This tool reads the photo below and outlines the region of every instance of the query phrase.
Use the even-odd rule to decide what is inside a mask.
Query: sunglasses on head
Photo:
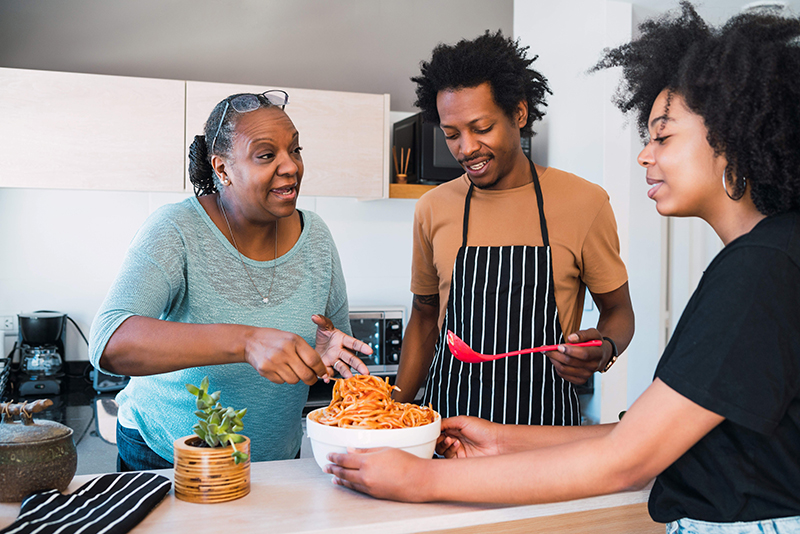
[[[209,154],[213,154],[216,140],[226,115],[228,107],[231,107],[239,113],[246,113],[260,108],[263,102],[262,98],[272,105],[280,107],[282,111],[289,102],[288,94],[282,90],[269,90],[259,94],[243,94],[230,98],[226,99],[226,105],[213,138],[211,149]]]

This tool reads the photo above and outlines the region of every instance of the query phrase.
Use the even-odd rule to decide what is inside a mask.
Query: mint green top
[[[328,228],[316,213],[303,211],[304,227],[298,240],[290,251],[273,261],[256,261],[243,257],[258,290],[266,296],[272,283],[268,304],[264,304],[245,271],[236,250],[213,223],[197,199],[192,198],[160,208],[147,219],[134,238],[117,277],[92,324],[89,347],[90,362],[96,367],[110,337],[123,321],[134,315],[185,323],[206,324],[229,323],[273,328],[296,333],[314,347],[316,328],[311,319],[312,314],[327,315],[338,329],[350,334],[346,288],[338,253]],[[262,377],[247,363],[239,363],[185,369],[163,374],[131,378],[129,384],[117,396],[120,424],[138,429],[149,447],[168,461],[173,461],[173,440],[193,433],[195,400],[185,389],[186,382],[197,385],[208,374],[212,391],[222,390],[220,404],[238,409],[248,407],[242,433],[251,438],[251,457],[253,461],[275,460],[294,458],[299,450],[302,437],[301,418],[309,389],[305,384],[275,384]]]

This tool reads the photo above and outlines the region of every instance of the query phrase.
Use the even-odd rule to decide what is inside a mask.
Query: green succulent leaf
[[[192,428],[197,436],[204,440],[209,447],[217,447],[229,445],[234,447],[234,457],[238,463],[248,460],[248,455],[236,450],[234,444],[243,442],[246,438],[236,433],[243,430],[242,418],[246,413],[247,409],[236,410],[231,407],[223,407],[219,401],[221,396],[221,391],[209,392],[210,383],[207,375],[201,382],[200,387],[190,384],[186,384],[187,391],[196,397],[196,409],[193,413],[199,419]]]
[[[237,451],[232,454],[232,456],[234,459],[235,464],[239,464],[247,461],[248,459],[248,455],[243,452],[239,451]]]

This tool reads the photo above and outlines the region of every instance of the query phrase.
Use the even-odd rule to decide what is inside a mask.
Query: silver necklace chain
[[[232,239],[232,243],[237,251],[240,261],[253,287],[260,296],[263,303],[268,305],[270,298],[275,276],[275,268],[273,267],[271,280],[267,296],[264,296],[257,287],[245,263],[244,263],[242,255],[238,247],[224,208],[218,195],[217,200],[218,206],[223,215],[225,221]],[[278,230],[278,221],[276,218],[275,225],[275,234],[274,257],[275,261],[277,258]]]

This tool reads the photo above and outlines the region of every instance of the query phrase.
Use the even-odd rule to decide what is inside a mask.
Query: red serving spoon
[[[472,349],[461,339],[451,331],[447,330],[447,343],[451,353],[459,360],[468,363],[480,363],[517,355],[530,353],[552,351],[557,350],[558,345],[549,345],[503,353],[490,355],[478,353]],[[563,343],[563,345],[581,347],[593,347],[602,345],[602,340],[592,340],[587,342],[575,343]]]

